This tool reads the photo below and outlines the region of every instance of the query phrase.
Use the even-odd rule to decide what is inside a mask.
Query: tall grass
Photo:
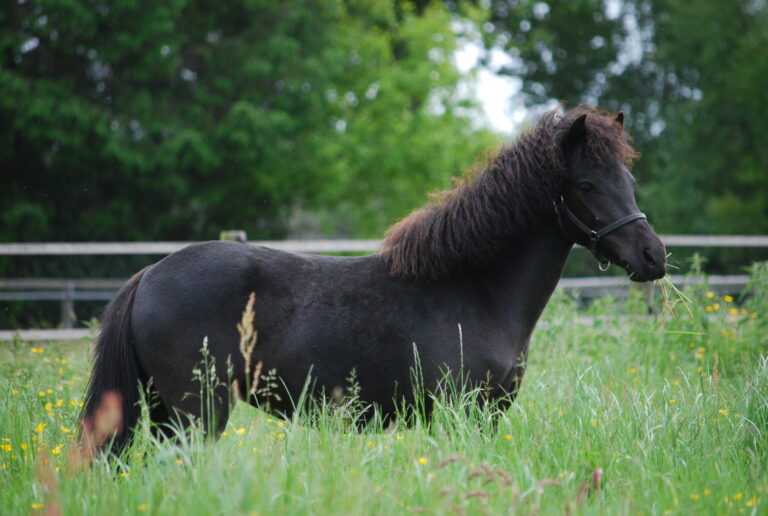
[[[417,418],[411,428],[398,423],[387,427],[376,421],[360,429],[357,419],[364,407],[353,398],[316,405],[310,418],[305,412],[286,422],[239,403],[219,443],[210,442],[201,430],[180,434],[176,443],[156,440],[144,420],[130,453],[117,462],[99,459],[87,470],[70,468],[77,413],[88,369],[85,343],[36,345],[17,342],[0,352],[0,512],[7,515],[60,510],[64,514],[97,513],[236,514],[768,514],[768,265],[756,266],[748,294],[739,299],[715,295],[705,286],[686,290],[688,309],[656,317],[639,316],[648,310],[637,298],[625,304],[602,298],[583,311],[576,302],[558,293],[549,304],[531,343],[528,369],[517,401],[503,413],[477,402],[477,392],[461,392],[435,400],[431,426]]]

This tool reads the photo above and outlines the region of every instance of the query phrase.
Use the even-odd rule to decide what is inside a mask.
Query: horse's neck
[[[518,335],[529,336],[555,288],[561,275],[572,245],[562,234],[554,221],[519,237],[510,246],[494,270],[488,272],[489,286],[502,312],[507,312],[511,331]]]

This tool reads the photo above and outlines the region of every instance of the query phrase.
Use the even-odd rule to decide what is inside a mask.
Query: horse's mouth
[[[632,266],[627,260],[621,260],[616,264],[624,269],[629,279],[634,282],[646,282],[662,278],[666,273],[666,267],[657,268],[653,267],[646,267],[647,271],[639,271]]]

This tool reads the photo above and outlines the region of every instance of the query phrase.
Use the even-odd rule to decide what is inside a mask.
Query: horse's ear
[[[568,154],[573,151],[574,147],[584,141],[587,133],[586,122],[587,114],[582,114],[572,123],[564,142],[565,151]]]
[[[621,110],[616,116],[615,118],[615,122],[619,128],[623,128],[624,126],[624,114]]]

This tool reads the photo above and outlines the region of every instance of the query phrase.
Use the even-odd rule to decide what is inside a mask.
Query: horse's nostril
[[[651,252],[650,248],[646,247],[643,251],[643,255],[645,259],[648,264],[654,266],[656,265],[656,261]]]

